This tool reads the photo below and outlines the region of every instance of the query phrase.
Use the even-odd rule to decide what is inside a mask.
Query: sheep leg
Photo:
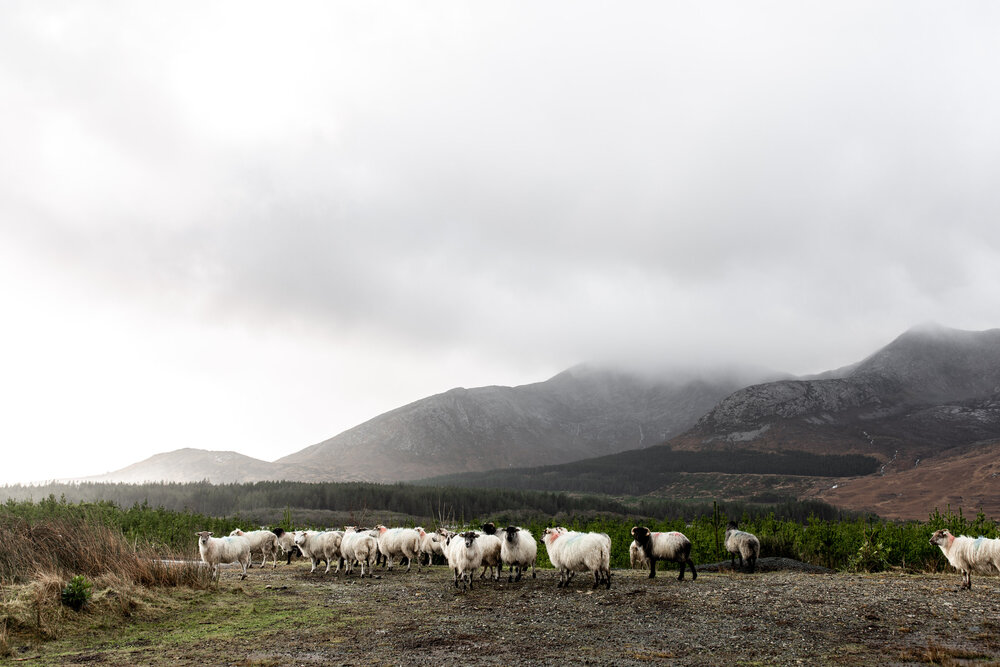
[[[678,578],[679,581],[683,581],[685,572],[686,562],[687,561],[681,561],[680,564],[680,570]]]
[[[649,558],[650,566],[650,572],[647,578],[655,578],[656,574],[656,568],[657,558],[653,557]],[[681,572],[683,577],[683,566]]]
[[[756,558],[755,556],[751,556],[748,560],[748,568],[750,573],[754,573],[756,564]]]
[[[689,558],[691,557],[687,557],[686,561],[691,571],[692,580],[697,580],[697,573],[694,562]],[[683,575],[683,569],[682,572]]]

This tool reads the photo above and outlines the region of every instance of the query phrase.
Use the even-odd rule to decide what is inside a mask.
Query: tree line
[[[646,494],[674,482],[684,473],[770,474],[817,477],[844,477],[870,474],[878,469],[879,461],[873,457],[862,455],[822,455],[799,451],[761,452],[737,448],[708,451],[673,450],[670,446],[662,445],[640,450],[631,450],[612,455],[563,464],[441,476],[423,482],[432,485],[460,485],[470,487],[501,487],[511,489],[550,491],[557,490],[591,494],[636,495]]]

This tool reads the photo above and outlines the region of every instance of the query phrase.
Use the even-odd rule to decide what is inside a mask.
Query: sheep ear
[[[635,525],[631,530],[631,534],[634,536],[635,536],[637,528]]]

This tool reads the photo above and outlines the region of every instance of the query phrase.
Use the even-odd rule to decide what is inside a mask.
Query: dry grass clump
[[[65,579],[80,574],[91,580],[111,573],[120,580],[147,587],[164,586],[184,586],[203,588],[209,586],[209,578],[205,568],[157,552],[149,546],[130,544],[120,532],[109,527],[65,520],[49,520],[32,525],[19,517],[0,517],[0,581],[23,583],[34,580],[46,573]]]
[[[0,518],[0,658],[10,657],[12,649],[11,643],[14,638],[42,641],[57,638],[61,631],[100,618],[102,623],[118,623],[158,605],[163,596],[154,592],[155,588],[183,586],[201,589],[209,587],[211,582],[208,568],[158,553],[150,547],[130,544],[120,532],[108,527],[67,520],[49,520],[32,525],[20,518],[4,516]],[[93,585],[93,595],[81,614],[62,604],[60,593],[74,575],[82,575]]]

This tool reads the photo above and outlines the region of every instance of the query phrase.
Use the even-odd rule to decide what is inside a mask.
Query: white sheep
[[[358,562],[361,566],[361,577],[365,577],[365,565],[369,567],[369,577],[373,576],[371,570],[379,552],[377,540],[366,530],[351,526],[347,526],[344,532],[341,543],[341,554],[345,564],[345,575],[352,573],[354,564]]]
[[[955,537],[947,529],[941,529],[936,531],[930,539],[930,544],[939,546],[949,563],[963,574],[962,589],[971,589],[971,571],[987,574],[1000,571],[1000,539],[993,539],[982,537],[974,538],[966,536]]]
[[[474,531],[468,531],[460,534],[452,534],[447,538],[445,551],[448,564],[454,575],[454,585],[457,589],[459,580],[462,580],[463,590],[472,589],[472,574],[482,565],[482,545],[479,539],[481,535]]]
[[[592,572],[595,578],[594,589],[604,582],[609,590],[611,583],[610,558],[611,542],[609,535],[601,533],[585,533],[569,531],[561,527],[545,529],[543,538],[550,561],[560,572],[560,581],[557,587],[567,587],[577,570]]]
[[[744,559],[748,565],[748,571],[752,574],[755,570],[755,565],[760,553],[760,541],[755,535],[738,529],[736,522],[730,521],[725,532],[725,548],[731,555],[731,567],[735,570],[735,559],[739,555],[741,571],[744,566]]]
[[[443,557],[444,553],[444,543],[445,539],[440,533],[436,532],[428,533],[421,528],[417,529],[421,536],[420,550],[421,554],[420,559],[426,556],[426,564],[429,565],[433,564],[433,559],[435,555]]]
[[[480,534],[478,540],[481,545],[482,556],[481,559],[482,571],[480,575],[481,579],[485,577],[488,569],[490,572],[490,578],[496,581],[499,579],[499,574],[502,569],[502,562],[501,558],[502,546],[501,538],[494,534]]]
[[[516,526],[509,526],[504,529],[504,535],[501,545],[501,561],[509,566],[508,582],[520,580],[524,571],[531,567],[532,578],[536,578],[535,564],[537,557],[537,544],[530,531]]]
[[[246,578],[251,558],[250,543],[246,537],[238,536],[231,536],[218,538],[212,537],[212,531],[202,531],[195,534],[199,537],[199,550],[202,561],[212,568],[212,578],[219,579],[219,568],[221,564],[240,563],[242,570],[241,580]]]
[[[326,567],[324,574],[329,573],[331,565],[336,561],[335,573],[339,573],[340,569],[342,540],[344,533],[340,531],[327,531],[316,533],[304,532],[295,534],[295,544],[305,556],[309,557],[312,563],[310,573],[314,573],[320,561],[326,561]]]
[[[649,566],[642,548],[634,539],[630,546],[630,567],[633,569],[644,569]]]
[[[646,527],[633,527],[631,533],[635,541],[639,545],[650,568],[649,578],[655,578],[657,560],[663,560],[680,563],[680,572],[678,579],[683,581],[686,565],[690,566],[693,580],[697,578],[697,572],[694,564],[690,557],[692,546],[690,540],[681,533],[675,531],[667,532],[652,532]]]
[[[251,547],[251,554],[259,552],[262,554],[262,561],[260,567],[264,567],[269,556],[272,558],[272,570],[276,565],[276,556],[279,548],[277,537],[271,530],[264,530],[244,531],[238,528],[230,532],[230,536],[240,536],[245,537],[249,540]],[[252,559],[249,567],[252,567]]]
[[[409,572],[413,561],[417,559],[419,571],[422,567],[419,559],[421,539],[419,534],[416,530],[408,528],[387,528],[383,525],[378,525],[375,530],[378,531],[378,548],[386,557],[386,568],[391,571],[396,558],[407,558],[407,572]]]

